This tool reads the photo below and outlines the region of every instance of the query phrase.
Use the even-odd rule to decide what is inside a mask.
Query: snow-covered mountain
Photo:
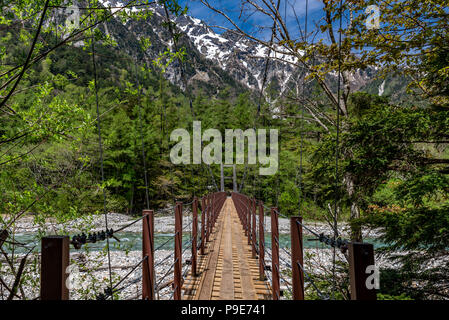
[[[290,63],[294,63],[298,60],[292,55],[271,51],[261,44],[227,31],[222,34],[217,34],[203,22],[201,20],[188,16],[181,16],[175,20],[179,28],[191,39],[198,50],[205,58],[214,62],[224,70],[230,73],[234,78],[252,89],[261,89],[263,82],[266,58],[269,53],[271,58],[268,68],[267,79],[270,83],[273,78],[277,78],[282,91],[294,72],[294,66]]]
[[[238,83],[242,88],[249,88],[255,90],[260,90],[262,86],[268,50],[263,45],[245,38],[240,38],[232,32],[216,33],[202,21],[187,15],[178,17],[170,16],[183,36],[181,40],[188,53],[188,58],[186,64],[186,74],[190,83],[200,81],[211,86],[217,86],[216,92],[231,82]],[[130,6],[127,12],[136,12],[140,10],[153,10],[153,16],[145,20],[136,21],[131,19],[124,23],[116,19],[112,19],[100,27],[117,42],[119,50],[124,50],[129,54],[149,62],[155,58],[168,47],[173,45],[172,37],[164,25],[166,18],[165,11],[161,5],[154,3],[144,7],[136,7]],[[283,91],[291,78],[295,73],[295,66],[289,63],[297,61],[293,55],[270,51],[271,60],[268,66],[266,84],[275,83],[278,90]],[[166,76],[170,81],[183,87],[179,66],[176,62],[167,69]],[[153,46],[142,56],[137,50],[138,42],[141,37],[149,37]],[[110,7],[113,12],[126,4],[127,0],[99,0],[104,7]]]
[[[213,93],[217,93],[226,86],[235,87],[238,92],[247,89],[258,90],[262,89],[267,54],[270,53],[271,58],[268,67],[265,88],[270,85],[272,89],[280,93],[284,91],[291,80],[298,76],[298,68],[295,64],[296,60],[295,56],[279,49],[269,52],[267,48],[255,41],[240,37],[234,33],[227,31],[220,34],[215,32],[199,19],[186,15],[178,17],[171,16],[170,19],[175,22],[179,32],[183,35],[180,40],[187,52],[187,60],[185,64],[186,77],[190,84],[199,82],[201,87],[207,86]],[[136,21],[131,19],[124,23],[114,18],[101,27],[116,40],[119,50],[124,50],[129,54],[139,59],[149,63],[168,47],[172,47],[173,43],[171,35],[165,26],[166,16],[164,8],[160,5],[154,3],[144,7],[130,7],[127,11],[149,10],[153,11],[153,16],[145,20]],[[167,69],[166,76],[171,82],[184,87],[180,71],[180,67],[176,61]],[[358,89],[367,82],[369,77],[365,72],[360,72],[351,76],[351,86]],[[116,10],[124,5],[129,0],[99,0],[104,6]],[[143,53],[139,51],[139,40],[142,36],[151,39],[152,47]]]

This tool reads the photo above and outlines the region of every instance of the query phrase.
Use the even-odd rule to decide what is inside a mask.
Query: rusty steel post
[[[142,258],[148,257],[142,264],[142,300],[155,300],[154,283],[154,218],[154,210],[143,210],[142,231]]]
[[[251,201],[248,197],[247,202],[247,228],[248,232],[247,236],[248,240],[246,244],[251,245],[251,241],[252,235],[251,236],[252,226],[252,218],[251,211],[252,204],[251,206]]]
[[[213,228],[215,225],[216,206],[215,192],[212,196],[212,203],[211,220],[212,221],[211,228],[211,233],[213,232]]]
[[[366,272],[368,266],[374,266],[374,249],[372,244],[352,242],[348,244],[349,254],[349,265],[350,287],[350,292],[351,300],[376,300],[376,290],[368,288],[366,283],[367,277],[371,275]]]
[[[210,226],[210,233],[211,235],[213,231],[214,221],[214,210],[215,204],[214,200],[214,196],[212,193],[211,199],[211,203],[210,218],[211,222],[209,228]]]
[[[265,270],[264,266],[265,260],[265,248],[264,227],[264,213],[263,202],[259,200],[259,206],[258,204],[259,210],[259,272],[260,280],[265,280]]]
[[[255,259],[257,258],[256,243],[256,236],[257,238],[256,229],[256,200],[254,199],[251,200],[252,214],[252,230],[251,234],[252,244],[252,258]]]
[[[236,196],[234,203],[235,206],[238,214],[241,225],[243,226],[242,209],[241,204],[238,198]]]
[[[239,198],[240,199],[239,203],[241,212],[241,217],[242,225],[244,229],[244,233],[246,237],[247,234],[246,225],[246,212],[244,200],[245,199]]]
[[[211,195],[209,198],[209,202],[208,219],[208,232],[210,238],[212,227],[212,219],[213,203]]]
[[[192,254],[191,273],[194,277],[195,276],[197,275],[197,242],[198,214],[198,198],[194,197],[192,212],[193,217],[192,218]]]
[[[181,300],[181,292],[182,270],[182,202],[177,202],[175,210],[175,232],[174,265],[174,278],[173,282],[174,294],[174,300]]]
[[[303,245],[302,224],[302,217],[290,217],[291,241],[291,254],[292,276],[292,294],[293,292],[292,300],[304,300],[304,275],[301,266],[303,266]]]
[[[41,300],[69,300],[69,290],[66,284],[66,281],[68,276],[67,269],[69,265],[69,248],[70,240],[68,236],[48,236],[41,239],[41,263],[40,294]]]
[[[210,228],[209,229],[210,219],[210,201],[209,196],[206,196],[206,207],[205,212],[206,226],[205,224],[206,232],[206,241],[209,242],[210,240],[209,241],[210,236],[209,232]]]
[[[218,208],[217,203],[216,194],[214,194],[213,199],[213,220],[212,218],[213,223],[212,227],[216,227],[215,226],[217,215],[217,206]],[[211,231],[212,233],[212,230]]]
[[[247,217],[248,213],[247,212],[247,205],[246,207],[247,202],[245,198],[243,198],[242,201],[242,213],[243,219],[244,233],[247,238],[248,236],[248,228],[247,223],[248,225]]]
[[[205,213],[206,204],[205,199],[203,196],[201,203],[201,239],[200,254],[203,255],[205,254]]]
[[[271,210],[271,239],[272,261],[272,296],[273,300],[280,300],[280,288],[279,265],[279,245],[278,241],[279,237],[278,220],[277,208],[272,207]]]

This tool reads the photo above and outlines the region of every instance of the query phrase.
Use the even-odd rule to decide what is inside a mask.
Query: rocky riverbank
[[[156,286],[162,289],[158,293],[159,299],[164,300],[172,299],[173,290],[171,284],[173,277],[173,251],[169,250],[160,250],[156,252],[155,260]],[[333,250],[329,249],[305,249],[305,270],[308,275],[319,274],[330,274],[332,266]],[[132,251],[128,253],[120,252],[111,252],[111,263],[113,274],[113,283],[117,283],[129,273],[135,265],[141,261],[142,253],[139,251]],[[95,261],[101,261],[96,271],[92,272],[90,276],[96,279],[92,282],[103,282],[105,288],[109,277],[108,265],[106,257],[100,253],[89,253],[87,256],[83,254],[72,254],[72,259],[79,264],[83,264],[83,261],[91,261],[90,264],[95,264]],[[136,268],[122,283],[119,288],[125,287],[118,294],[119,299],[141,299],[141,268]],[[285,291],[287,296],[291,286],[290,266],[291,262],[289,252],[280,250],[281,289]],[[190,249],[183,252],[183,271],[187,272],[191,267],[184,262],[191,257]],[[375,265],[382,266],[386,266],[391,264],[383,259],[378,259]],[[72,290],[71,299],[77,299],[82,298],[80,294]],[[271,266],[270,254],[266,254],[266,265]],[[337,250],[337,260],[344,260],[344,256]],[[271,279],[271,272],[267,271],[268,279]],[[307,276],[305,281],[308,286]]]
[[[108,259],[105,251],[84,252],[72,250],[71,255],[71,263],[78,266],[77,270],[71,270],[70,282],[73,286],[71,293],[71,299],[95,299],[97,294],[102,292],[109,284],[109,268]],[[141,261],[142,251],[111,251],[112,284],[117,287],[117,299],[139,299],[141,294],[141,267],[133,268]],[[39,226],[35,225],[32,216],[27,216],[19,220],[15,227],[15,232],[31,234],[43,231],[48,234],[57,234],[63,232],[74,234],[84,230],[95,231],[105,230],[105,215],[94,215],[73,220],[62,224],[54,221],[47,221]],[[173,277],[173,250],[158,250],[155,255],[156,286],[161,289],[158,292],[158,298],[164,300],[171,299],[173,291],[171,284]],[[305,250],[305,263],[306,273],[311,275],[328,272],[332,266],[333,249],[312,248]],[[174,220],[170,209],[155,213],[155,233],[174,233]],[[290,269],[290,257],[287,249],[281,249],[280,254],[280,261],[282,274],[281,288],[288,291],[291,286]],[[117,230],[128,225],[139,218],[117,213],[108,213],[108,227]],[[304,224],[317,233],[332,235],[332,228],[326,223],[310,221],[305,221]],[[24,285],[24,292],[28,299],[39,296],[38,283],[32,285],[30,280],[29,285]],[[35,268],[27,267],[26,273],[35,279],[39,279],[39,255],[35,253]],[[284,234],[290,233],[290,219],[279,218],[279,233]],[[184,232],[189,232],[191,228],[191,215],[186,210],[183,220]],[[126,228],[127,232],[141,233],[143,221],[139,221]],[[346,239],[349,235],[349,229],[347,224],[341,222],[338,227],[340,235]],[[190,258],[190,247],[186,247],[183,256],[183,271],[188,271],[190,267],[184,262]],[[364,230],[364,237],[377,237],[379,233],[374,230]],[[271,231],[270,219],[267,215],[264,222],[266,231]],[[375,260],[378,266],[385,265],[387,261]],[[270,255],[266,254],[266,265],[271,265]],[[337,251],[337,259],[345,260],[342,254]],[[6,272],[7,266],[3,265],[2,273]],[[304,230],[305,235],[312,235],[308,230]],[[271,278],[271,273],[267,270],[267,275]],[[12,277],[7,281],[13,281]]]
[[[70,291],[70,299],[76,300],[83,299],[96,299],[98,294],[104,291],[109,285],[109,265],[106,251],[86,252],[71,251],[71,264],[77,267],[70,270],[69,282],[72,287]],[[142,261],[142,251],[110,251],[113,288],[117,289],[116,298],[121,300],[140,299],[142,287],[141,276],[141,266],[135,267]],[[173,250],[158,250],[155,254],[156,287],[160,289],[157,296],[162,300],[172,299],[173,290],[171,285],[173,278]],[[333,249],[304,249],[305,260],[304,264],[307,275],[328,274],[332,267]],[[26,298],[31,299],[39,296],[39,281],[33,283],[33,279],[39,279],[40,256],[36,254],[29,258],[29,264],[26,269],[27,279],[23,288]],[[281,289],[285,291],[286,298],[291,287],[291,259],[288,250],[281,249],[280,253]],[[183,252],[183,273],[187,273],[190,269],[190,265],[186,264],[186,260],[190,259],[191,255],[190,246],[186,246]],[[376,265],[381,267],[392,266],[390,262],[381,258],[376,258]],[[270,252],[266,252],[265,265],[271,266]],[[0,270],[4,276],[8,272],[8,268],[4,263]],[[345,260],[344,256],[337,250],[337,260]],[[3,278],[8,282],[13,282],[12,276]],[[271,280],[271,272],[267,271],[268,280]],[[308,281],[306,276],[306,286]]]
[[[99,231],[105,229],[105,216],[100,214],[77,219],[64,223],[57,223],[53,221],[47,221],[43,224],[38,226],[34,224],[33,218],[29,216],[19,220],[16,225],[16,233],[32,233],[40,230],[50,234],[55,234],[64,231],[71,233],[77,233],[83,230]],[[169,214],[167,210],[162,210],[155,213],[155,233],[170,233],[174,232],[174,219],[172,214]],[[117,230],[140,218],[118,213],[109,213],[107,218],[108,220],[108,227]],[[316,233],[323,233],[327,235],[332,235],[332,229],[327,223],[314,221],[305,221],[304,224]],[[286,234],[290,233],[290,223],[289,219],[283,218],[279,218],[279,233]],[[349,238],[350,230],[348,223],[343,222],[338,224],[338,230],[341,237],[345,238]],[[192,218],[190,212],[186,210],[182,221],[186,232],[191,230],[191,224]],[[363,236],[366,238],[375,238],[379,236],[379,230],[363,229]],[[129,232],[142,232],[142,221],[138,222],[125,229]],[[265,218],[265,228],[268,233],[271,229],[271,223],[270,219],[267,215]],[[314,235],[305,228],[304,228],[304,233],[308,235]]]

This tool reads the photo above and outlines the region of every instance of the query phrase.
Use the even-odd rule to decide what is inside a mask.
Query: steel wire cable
[[[174,255],[174,250],[173,252],[164,257],[164,258],[155,265],[155,268],[159,266],[167,260],[169,260],[167,259]]]
[[[328,300],[328,296],[327,298],[318,288],[315,283],[305,270],[302,265],[298,262],[297,262],[299,267],[300,267],[304,274],[307,278],[309,282],[314,288],[317,292],[321,299],[322,298],[324,300]],[[292,268],[291,264],[287,262],[283,259],[280,256],[279,258],[288,268],[292,269]],[[272,260],[272,256],[271,255],[267,250],[267,254],[270,256],[270,260]],[[275,266],[280,274],[278,265],[276,263]],[[267,265],[264,260],[263,262],[265,269]]]
[[[284,247],[281,247],[282,250],[290,257],[291,257],[291,252],[287,251]]]
[[[121,280],[112,287],[112,292],[125,280],[141,265],[144,261],[148,259],[148,257],[147,255],[139,261]]]
[[[318,288],[315,283],[305,270],[303,266],[297,260],[297,264],[300,268],[304,274],[308,279],[310,284],[313,286],[317,293],[323,301],[324,300],[329,300],[329,297],[325,296]]]
[[[160,280],[156,286],[157,287],[158,287],[162,280],[165,279],[168,274],[174,266],[178,260],[178,258],[176,258],[175,262],[172,264],[170,268],[167,272]],[[174,255],[174,250],[172,253],[167,256],[162,260],[154,267],[156,267],[160,265],[170,257]],[[189,247],[188,245],[182,252],[181,254],[181,258],[182,260],[182,256]],[[181,246],[183,247],[190,242],[188,241],[187,241]]]
[[[290,288],[290,284],[284,277],[278,265],[276,264],[275,264],[279,277],[279,279],[287,285],[287,289],[292,292],[292,289]]]
[[[160,289],[160,285],[164,279],[168,276],[175,265],[178,261],[178,258],[176,258],[174,262],[171,265],[164,275],[164,276],[161,277],[155,286],[158,292]]]
[[[109,289],[110,288],[105,289],[104,293],[103,294],[99,294],[97,297],[98,300],[102,300],[106,299],[110,296],[113,296],[114,293],[118,292],[117,287],[131,275],[143,262],[144,261],[148,259],[148,256],[146,256],[138,262],[131,270],[113,286]]]
[[[300,218],[302,215],[301,211],[302,201],[302,196],[303,190],[302,181],[303,163],[303,159],[304,127],[303,129],[304,123],[304,106],[302,106],[301,110],[300,133],[300,153],[299,176],[299,183],[298,206],[298,211]],[[307,42],[308,34],[307,36],[308,18],[308,0],[306,0],[305,21],[304,42]],[[305,95],[305,81],[306,70],[304,70],[304,76],[302,82],[302,95]]]
[[[327,236],[322,233],[319,233],[313,230],[305,225],[301,222],[300,221],[296,221],[297,224],[301,226],[306,230],[316,236],[320,242],[323,242],[332,247],[336,247],[342,249],[342,250],[346,250],[347,246],[347,240],[343,240],[339,238],[335,240],[334,240]],[[285,218],[289,218],[288,217],[282,214],[276,209],[274,211],[280,216]]]
[[[264,74],[262,83],[259,94],[259,98],[258,103],[257,112],[256,116],[254,120],[254,130],[256,130],[257,126],[257,122],[260,116],[261,108],[261,104],[263,95],[263,91],[265,87],[267,79],[268,67],[272,50],[272,46],[274,41],[276,30],[276,21],[274,21],[272,28],[271,38],[270,41],[267,55],[265,57],[265,61]],[[238,190],[240,193],[243,189],[244,185],[247,171],[248,167],[248,163],[246,163],[242,179],[242,181]],[[280,2],[280,0],[278,0],[277,3],[277,10],[279,10]]]
[[[141,216],[143,217],[140,217],[127,225],[124,226],[116,230],[114,230],[114,233],[120,232],[128,228],[138,222],[144,219],[145,217],[146,216]]]
[[[191,91],[189,88],[188,82],[185,75],[184,65],[182,59],[178,57],[179,66],[181,77],[185,87],[186,93],[189,99],[189,104],[192,116],[195,121],[196,117],[193,107],[192,96]],[[166,22],[168,26],[169,32],[172,38],[174,47],[176,52],[179,52],[177,43],[177,39],[171,25],[170,16],[165,2],[163,2],[163,7],[165,12],[166,18]],[[207,166],[208,170],[213,183],[217,191],[220,191],[216,183],[215,178],[209,164]],[[193,190],[195,195],[195,184]],[[202,140],[201,142],[201,148],[202,146]],[[192,176],[193,174],[193,168],[192,170]]]
[[[121,287],[116,289],[114,292],[120,292],[139,282],[140,280],[141,282],[142,276],[141,274],[140,276],[131,281],[127,284]]]
[[[138,113],[140,128],[141,143],[142,149],[142,160],[144,168],[144,173],[145,191],[146,207],[148,210],[149,206],[149,191],[148,178],[146,162],[145,145],[143,130],[143,124],[141,112],[141,94],[139,76],[138,78],[137,63],[136,65],[136,78],[138,94],[138,100],[139,104],[138,109]]]
[[[98,89],[97,76],[97,68],[95,58],[95,37],[92,37],[91,41],[92,57],[92,61],[94,77],[94,84],[96,107],[97,118],[98,138],[100,157],[100,162],[101,180],[103,195],[103,206],[105,221],[105,226],[108,230],[108,220],[106,204],[106,193],[104,185],[105,180],[104,173],[103,149],[101,129],[101,125],[99,105]],[[106,238],[107,242],[106,244],[107,248],[108,263],[109,273],[109,277],[110,289],[112,292],[112,273],[110,252],[109,243],[109,237]],[[91,7],[90,1],[88,1],[88,6]],[[113,297],[111,294],[111,300]]]
[[[333,240],[336,241],[336,235],[335,231],[337,230],[337,217],[339,201],[340,200],[339,193],[339,153],[340,123],[341,91],[341,49],[342,35],[341,31],[342,27],[342,0],[339,0],[339,27],[338,34],[339,32],[338,49],[338,71],[337,94],[337,114],[336,125],[335,160],[335,191],[334,212],[333,216],[334,220],[334,233]],[[336,284],[336,251],[334,246],[333,251],[333,266],[332,270],[333,278],[333,290],[332,295],[335,300]]]
[[[171,236],[169,239],[168,239],[160,245],[155,249],[154,248],[154,252],[155,252],[159,250],[165,246],[167,244],[172,241],[174,241],[174,238],[173,240]]]
[[[187,225],[182,228],[183,231],[187,229],[187,228],[193,224],[193,221],[190,221]]]

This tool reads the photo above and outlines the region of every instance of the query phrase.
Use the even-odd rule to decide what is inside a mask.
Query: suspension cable
[[[99,107],[98,91],[97,74],[97,68],[95,58],[95,37],[93,34],[93,30],[91,30],[92,35],[91,42],[92,56],[92,60],[94,75],[94,84],[96,107],[97,118],[98,136],[98,143],[99,143],[101,178],[103,197],[103,206],[105,221],[105,226],[108,230],[108,216],[106,206],[106,198],[104,170],[103,151],[101,128],[100,112]],[[109,273],[109,278],[110,290],[112,290],[112,272],[110,252],[109,243],[109,237],[106,238],[107,242],[106,246],[107,248],[108,263]],[[90,0],[88,2],[88,6],[91,7]],[[111,300],[113,297],[111,294]]]
[[[118,292],[124,289],[125,288],[117,289],[117,287],[124,281],[141,265],[144,261],[148,259],[148,256],[146,256],[140,260],[123,278],[112,287],[112,285],[110,288],[106,288],[102,294],[97,295],[97,300],[104,300],[108,298],[108,297],[112,297],[114,293]]]
[[[303,165],[303,155],[304,133],[304,112],[305,106],[304,108],[304,104],[301,109],[300,128],[300,153],[299,176],[299,184],[298,207],[298,214],[300,218],[302,215],[301,207],[302,205],[302,199],[303,187],[302,183]],[[308,0],[306,0],[305,24],[304,38],[304,42],[306,42],[308,38],[307,30],[308,24]],[[302,95],[305,96],[305,87],[306,89],[305,83],[306,69],[304,69],[304,73],[302,81]]]
[[[272,32],[268,50],[268,54],[265,57],[265,61],[264,74],[262,83],[259,94],[258,104],[256,117],[254,123],[254,130],[256,130],[257,126],[257,122],[260,116],[261,110],[261,106],[264,88],[266,84],[267,79],[267,75],[270,58],[271,53],[275,35],[276,31],[276,19],[273,23]],[[248,163],[246,163],[242,179],[242,181],[238,190],[240,193],[243,189],[244,185],[248,166]],[[278,0],[277,5],[277,10],[279,10],[280,4],[280,0]]]
[[[142,153],[142,160],[144,168],[145,193],[146,205],[147,210],[149,207],[149,191],[148,178],[146,162],[145,145],[143,130],[143,123],[141,111],[142,107],[141,106],[141,96],[140,83],[138,75],[137,63],[136,65],[136,78],[138,94],[138,113],[140,128],[141,141]]]
[[[337,104],[336,134],[335,157],[335,193],[334,212],[333,216],[334,228],[334,233],[333,240],[335,241],[337,236],[335,232],[337,229],[337,218],[339,202],[339,149],[340,128],[341,86],[341,48],[342,36],[341,32],[342,26],[342,0],[339,0],[339,11],[340,17],[339,26],[338,61],[338,72],[337,95]],[[336,249],[334,246],[333,251],[333,266],[332,270],[333,278],[333,290],[332,295],[335,300],[336,284]]]
[[[182,80],[184,83],[185,89],[189,100],[189,104],[192,116],[195,121],[196,115],[194,111],[192,99],[192,94],[187,80],[186,75],[184,68],[184,64],[181,58],[178,57],[179,67],[181,75]],[[169,12],[165,2],[163,2],[163,5],[166,17],[168,28],[173,41],[173,45],[176,52],[179,52],[178,48],[177,41],[171,22]],[[215,178],[211,170],[210,165],[207,165],[211,177],[215,187],[219,191],[218,187],[215,181]],[[196,187],[194,182],[193,184],[193,195],[195,196]],[[193,178],[193,168],[191,168],[192,180]],[[202,140],[201,145],[202,147]]]

